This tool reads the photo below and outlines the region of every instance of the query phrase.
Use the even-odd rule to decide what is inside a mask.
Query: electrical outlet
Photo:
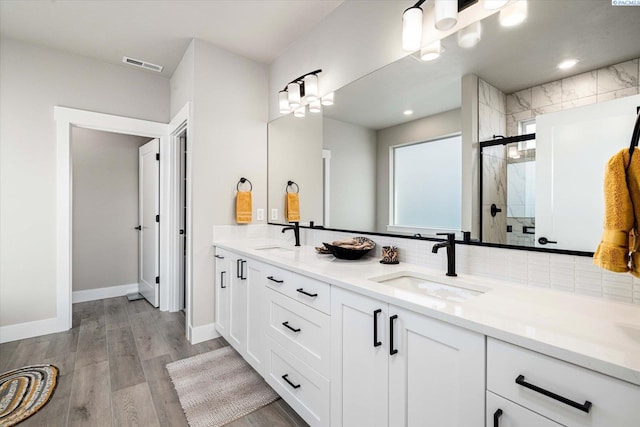
[[[278,220],[278,210],[277,208],[273,208],[272,210],[271,208],[271,220],[274,221]]]
[[[260,208],[258,209],[257,210],[257,220],[259,221],[263,221],[264,219],[264,209]]]

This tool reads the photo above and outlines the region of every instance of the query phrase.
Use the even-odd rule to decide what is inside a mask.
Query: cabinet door
[[[242,355],[246,358],[246,349],[247,305],[247,261],[241,258],[233,258],[231,268],[229,292],[229,343]]]
[[[499,396],[487,390],[486,395],[486,403],[487,407],[486,416],[486,427],[559,427],[561,425],[521,406]]]
[[[458,427],[479,426],[484,424],[485,365],[485,343],[484,336],[398,307],[390,306],[389,311],[390,316],[398,315],[390,327],[393,328],[393,342],[389,344],[398,352],[389,357],[389,426],[443,426]]]
[[[334,287],[331,292],[332,353],[331,408],[332,426],[364,426],[371,427],[388,425],[388,347],[386,331],[388,304]],[[377,339],[380,345],[374,345],[374,319],[377,326]]]
[[[216,329],[225,339],[229,338],[229,289],[231,271],[230,270],[230,256],[226,253],[217,251],[215,264],[216,268],[215,295],[215,319]]]
[[[246,339],[247,353],[247,360],[253,367],[257,371],[264,376],[266,352],[266,339],[267,313],[268,303],[266,293],[266,277],[264,271],[263,264],[253,261],[249,261],[245,266],[247,304],[247,335]]]

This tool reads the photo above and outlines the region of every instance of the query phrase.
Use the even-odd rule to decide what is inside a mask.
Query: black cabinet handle
[[[140,231],[141,229],[142,231],[142,226],[140,225],[136,227],[135,228],[135,229]]]
[[[584,412],[589,413],[592,403],[587,401],[583,404],[573,401],[564,397],[542,388],[532,384],[525,381],[525,377],[523,375],[519,375],[514,382],[524,387],[532,390],[551,398],[559,401],[565,404],[580,410]]]
[[[294,332],[299,332],[302,330],[299,328],[294,328],[288,324],[288,321],[284,322],[283,321],[282,325]]]
[[[549,240],[545,237],[541,237],[538,239],[538,243],[542,245],[551,244],[556,244],[559,242],[555,241],[551,241]]]
[[[247,262],[246,260],[242,260],[240,266],[241,264],[241,268],[240,279],[242,280],[246,280],[247,278],[245,275],[245,265]]]
[[[227,288],[226,287],[224,284],[224,276],[226,272],[227,271],[221,271],[220,274],[220,278],[221,286],[219,287],[223,288]]]
[[[378,339],[378,326],[377,321],[378,315],[383,311],[380,309],[378,309],[373,311],[373,346],[376,347],[380,346],[382,344]]]
[[[394,348],[394,323],[398,316],[394,315],[390,317],[390,355],[394,355],[398,353],[398,350]]]
[[[226,257],[217,254],[216,253],[215,258],[219,259],[223,259]]]
[[[498,409],[494,412],[493,417],[494,423],[494,427],[499,427],[499,419],[503,413],[504,412],[500,409]]]
[[[498,214],[496,213],[502,212],[502,209],[498,208],[496,204],[492,204],[490,208],[491,208],[490,211],[492,217],[494,217]]]
[[[298,383],[297,385],[291,382],[288,378],[288,374],[286,374],[282,376],[282,380],[283,378],[292,388],[296,389],[301,387],[300,383],[299,385]]]
[[[317,297],[318,295],[317,293],[311,294],[303,290],[305,289],[302,288],[300,288],[296,291],[310,297]]]
[[[242,261],[242,259],[237,259],[236,263],[237,271],[236,276],[237,278],[241,278],[240,269],[240,264]]]
[[[272,276],[268,276],[267,279],[276,283],[280,283],[278,284],[284,283],[284,280],[278,280],[276,279]]]

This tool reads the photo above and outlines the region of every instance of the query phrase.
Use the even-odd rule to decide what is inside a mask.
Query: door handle
[[[133,227],[137,230],[141,231],[142,230],[142,226],[140,225],[136,227]]]
[[[519,375],[514,382],[526,388],[530,389],[553,399],[561,402],[567,405],[580,410],[584,412],[589,413],[592,403],[588,401],[585,401],[584,404],[579,403],[564,397],[542,388],[532,384],[525,381],[525,377],[523,375]]]
[[[396,315],[394,315],[390,317],[390,355],[394,355],[398,353],[398,350],[394,348],[394,326],[395,320],[399,317]]]
[[[222,271],[220,272],[221,288],[226,288],[226,286],[224,284],[224,275],[226,272],[227,271]]]
[[[555,241],[551,241],[549,240],[545,237],[541,237],[538,239],[538,243],[542,245],[551,244],[556,244],[559,242]]]
[[[282,325],[294,332],[299,332],[302,330],[299,328],[295,328],[291,326],[290,326],[288,321],[286,321],[282,323]]]
[[[494,217],[498,214],[496,213],[502,212],[502,209],[498,208],[496,204],[492,204],[490,210],[491,216]]]
[[[300,288],[296,291],[310,297],[316,297],[319,295],[316,293],[312,294],[305,291],[304,290],[303,288]]]
[[[286,374],[282,376],[282,380],[283,378],[292,388],[296,389],[301,387],[301,385],[299,384],[295,384],[288,379],[288,374]]]
[[[280,280],[276,279],[272,276],[268,276],[267,279],[274,282],[279,284],[284,283],[284,280]]]
[[[245,271],[244,267],[247,262],[246,260],[242,260],[240,266],[241,264],[241,268],[240,279],[242,280],[246,280]]]
[[[241,259],[237,259],[236,264],[236,269],[237,271],[236,276],[237,278],[241,278],[240,269],[240,264],[242,261]]]
[[[494,412],[493,417],[494,423],[494,427],[499,427],[499,419],[503,413],[504,412],[500,409],[498,409]]]
[[[383,311],[380,309],[376,309],[373,313],[373,346],[376,347],[380,346],[382,344],[378,339],[378,324],[377,319],[378,321],[378,315]]]
[[[215,256],[215,258],[220,259],[224,259],[225,257],[217,254],[213,256]]]

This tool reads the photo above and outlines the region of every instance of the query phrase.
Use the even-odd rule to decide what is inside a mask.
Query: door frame
[[[172,270],[176,270],[175,266],[178,247],[170,244],[171,226],[176,221],[175,212],[171,204],[175,199],[175,186],[171,186],[171,174],[175,172],[175,150],[171,150],[170,124],[137,119],[58,106],[54,106],[54,118],[56,122],[56,277],[56,323],[59,331],[67,330],[72,327],[72,195],[71,128],[76,127],[159,139],[161,155],[160,162],[160,273],[161,280],[160,295],[160,311],[175,311],[178,303],[171,298],[171,291],[178,286],[172,278]],[[187,104],[184,109],[189,116],[190,108]],[[189,303],[187,309],[187,317],[190,312]]]

